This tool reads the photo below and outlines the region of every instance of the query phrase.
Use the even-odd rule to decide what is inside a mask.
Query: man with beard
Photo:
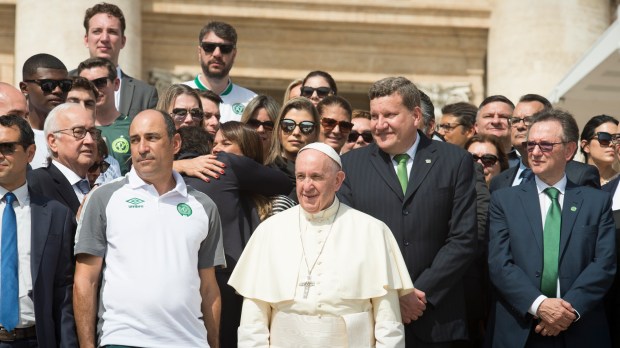
[[[236,47],[237,39],[236,30],[228,23],[213,21],[203,27],[199,35],[198,57],[202,70],[202,74],[198,74],[193,80],[183,83],[199,90],[211,90],[220,96],[223,101],[220,105],[221,123],[232,120],[239,121],[246,105],[256,94],[249,90],[232,83],[229,73],[234,63],[237,51]]]

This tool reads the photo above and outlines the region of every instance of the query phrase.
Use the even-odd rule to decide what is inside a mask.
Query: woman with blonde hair
[[[258,95],[248,103],[241,117],[241,122],[248,125],[257,131],[262,141],[263,151],[266,154],[270,147],[272,134],[277,116],[281,106],[272,97],[265,95]]]
[[[159,99],[157,106],[157,109],[168,112],[174,120],[176,128],[188,126],[202,126],[204,115],[201,100],[195,90],[188,86],[181,84],[174,84],[169,87],[164,94],[163,98]]]

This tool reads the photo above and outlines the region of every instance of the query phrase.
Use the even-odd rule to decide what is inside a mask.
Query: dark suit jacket
[[[76,215],[81,203],[78,199],[73,188],[69,182],[56,166],[51,163],[46,167],[38,168],[27,172],[27,180],[31,190],[43,196],[51,198],[60,202],[66,206]]]
[[[606,306],[610,328],[610,331],[612,339],[613,347],[620,347],[620,272],[617,272],[612,287],[608,293],[606,299]],[[616,254],[620,255],[620,210],[615,210],[613,213],[616,229]],[[620,176],[619,176],[601,187],[602,191],[608,192],[613,197],[616,192],[620,180]]]
[[[119,112],[132,118],[141,111],[147,109],[152,109],[156,107],[158,100],[158,94],[156,88],[142,81],[127,75],[121,71],[123,76],[120,93]]]
[[[412,324],[406,326],[406,330],[425,341],[434,342],[450,341],[468,338],[463,283],[463,276],[475,257],[477,242],[476,201],[474,167],[471,155],[455,145],[431,140],[418,131],[420,140],[414,160],[406,193],[403,193],[389,155],[378,148],[376,143],[347,153],[341,157],[346,177],[338,195],[342,202],[381,220],[388,225],[397,240],[415,286],[426,293],[428,304],[423,316]]]
[[[565,169],[568,180],[579,186],[589,186],[595,188],[600,188],[600,177],[597,167],[572,160],[567,162],[566,169]],[[498,189],[506,187],[511,187],[517,173],[519,166],[515,166],[505,170],[492,179],[489,187],[491,192],[493,192]]]
[[[580,313],[580,318],[561,334],[567,347],[609,347],[609,334],[602,300],[613,281],[616,268],[615,229],[611,211],[611,201],[608,193],[588,187],[578,186],[568,181],[562,206],[562,218],[560,244],[559,277],[561,297],[572,305]],[[498,295],[495,304],[495,320],[490,323],[493,327],[493,347],[524,347],[535,320],[527,311],[536,298],[541,295],[540,287],[543,264],[543,228],[536,182],[532,181],[526,184],[496,191],[492,195],[489,212],[489,273]]]
[[[76,227],[74,216],[69,209],[58,202],[44,197],[29,189],[30,194],[31,222],[31,270],[33,289],[29,296],[33,299],[36,324],[36,330],[39,347],[77,347],[77,343],[73,313],[72,300],[73,275],[74,271],[73,248],[73,237]]]

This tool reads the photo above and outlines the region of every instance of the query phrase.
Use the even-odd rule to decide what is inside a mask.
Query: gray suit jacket
[[[156,107],[158,100],[158,94],[156,88],[140,80],[134,78],[122,72],[122,81],[120,95],[119,112],[132,118],[141,111],[147,109],[152,109]]]

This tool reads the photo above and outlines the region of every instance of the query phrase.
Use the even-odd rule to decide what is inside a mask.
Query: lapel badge
[[[573,212],[577,211],[577,207],[575,206],[573,206],[569,209]]]
[[[428,164],[432,163],[431,162],[431,159],[427,159],[424,161]]]

